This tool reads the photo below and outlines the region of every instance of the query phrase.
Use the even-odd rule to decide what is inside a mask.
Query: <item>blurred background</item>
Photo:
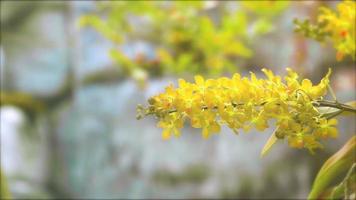
[[[260,71],[263,67],[271,69],[277,74],[284,75],[286,67],[290,67],[316,83],[323,77],[330,66],[333,70],[331,82],[337,96],[342,103],[355,99],[355,66],[350,58],[336,62],[335,51],[329,43],[321,45],[294,32],[293,19],[314,19],[320,6],[336,7],[337,1],[248,1],[230,2],[226,1],[184,2],[144,2],[44,1],[1,1],[1,41],[0,45],[1,61],[1,171],[14,198],[225,198],[306,198],[316,174],[323,162],[346,142],[355,132],[355,118],[340,118],[338,139],[325,143],[326,148],[313,155],[306,150],[291,149],[283,142],[277,143],[266,157],[260,158],[260,151],[274,129],[273,125],[264,132],[253,131],[236,135],[229,129],[223,128],[222,133],[207,140],[202,139],[199,130],[188,127],[184,128],[181,138],[164,141],[154,118],[146,118],[138,121],[135,117],[137,104],[145,104],[149,97],[162,91],[170,83],[177,85],[177,78],[191,79],[196,74],[214,78],[231,75],[236,72],[246,75],[250,70],[262,77]]]

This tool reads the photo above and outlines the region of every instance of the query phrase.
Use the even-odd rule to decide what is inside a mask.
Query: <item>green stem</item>
[[[314,106],[321,107],[329,107],[336,108],[340,110],[345,111],[356,113],[356,108],[353,107],[349,105],[340,103],[339,102],[335,102],[324,100],[319,100],[321,101],[316,101],[314,105]]]

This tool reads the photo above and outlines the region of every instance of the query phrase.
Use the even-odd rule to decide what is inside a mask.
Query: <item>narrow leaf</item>
[[[345,103],[345,104],[349,105],[354,108],[356,108],[356,101],[352,101]],[[346,111],[341,114],[344,116],[353,115],[356,113]]]
[[[353,136],[341,149],[326,161],[318,173],[308,197],[308,199],[316,199],[329,187],[331,182],[339,175],[347,171],[354,162],[354,153],[356,145],[356,136]]]
[[[321,114],[323,114],[323,116],[328,117],[328,116],[332,116],[340,111],[340,110],[336,108],[326,107],[319,107],[318,109]],[[355,113],[347,111],[344,111],[339,114],[336,115],[341,116],[345,116],[354,115]],[[345,104],[350,106],[354,108],[356,108],[356,101],[352,101],[345,103]]]
[[[354,163],[350,169],[342,182],[333,188],[332,188],[329,198],[334,199],[339,199],[343,197],[344,196],[345,200],[348,197],[343,195],[347,195],[348,190],[349,191],[352,193],[352,191],[356,189],[353,189],[355,186],[350,185],[352,184],[356,184],[355,182],[356,178],[356,163]]]
[[[277,127],[272,134],[264,146],[261,152],[261,157],[265,156],[270,150],[273,145],[275,144],[278,139],[275,135],[276,131],[280,128],[278,127]]]

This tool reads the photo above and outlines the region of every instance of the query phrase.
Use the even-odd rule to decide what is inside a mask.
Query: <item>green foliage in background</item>
[[[164,74],[182,74],[196,73],[212,75],[217,75],[227,72],[235,72],[237,69],[236,65],[241,64],[244,59],[252,57],[253,53],[250,47],[254,39],[273,30],[272,20],[288,7],[288,1],[281,1],[249,2],[243,2],[177,1],[137,1],[133,2],[123,1],[117,2],[99,2],[96,12],[82,16],[80,20],[80,25],[93,27],[104,36],[112,42],[115,46],[110,52],[111,57],[119,64],[124,71],[136,80],[144,81],[149,76],[160,76]],[[133,41],[143,41],[151,45],[155,52],[154,58],[149,58],[145,53],[138,53],[131,59],[123,52],[122,45],[129,44]]]
[[[176,185],[184,183],[201,183],[206,180],[209,176],[210,172],[211,173],[209,168],[205,165],[201,164],[196,164],[198,165],[191,165],[185,168],[180,172],[172,172],[168,170],[161,169],[159,170],[155,173],[153,178],[155,181],[165,185]]]

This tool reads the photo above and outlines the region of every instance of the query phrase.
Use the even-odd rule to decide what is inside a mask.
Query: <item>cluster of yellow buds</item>
[[[172,84],[165,88],[165,92],[152,97],[148,101],[150,105],[146,108],[140,105],[138,108],[139,111],[138,118],[148,115],[154,115],[159,119],[158,126],[163,128],[162,139],[168,139],[173,135],[179,137],[181,129],[186,121],[190,122],[191,126],[195,128],[202,128],[202,137],[207,138],[212,134],[220,132],[221,125],[226,125],[236,133],[240,128],[246,131],[253,127],[260,131],[262,131],[269,127],[269,119],[275,119],[277,129],[274,134],[279,139],[287,139],[290,146],[297,148],[306,148],[312,151],[313,149],[322,147],[320,139],[337,137],[337,128],[334,127],[337,123],[336,119],[328,119],[317,109],[318,103],[327,92],[331,70],[327,74],[318,85],[313,85],[309,79],[304,79],[300,81],[297,73],[287,68],[288,73],[283,79],[279,76],[274,75],[272,71],[266,69],[262,69],[267,78],[263,79],[257,78],[255,74],[251,72],[250,78],[242,77],[237,73],[230,79],[225,77],[205,80],[200,76],[195,76],[195,83],[189,83],[182,79],[179,79],[179,88],[174,88]]]
[[[330,38],[334,46],[337,51],[336,56],[337,60],[342,60],[346,54],[355,59],[355,23],[356,1],[345,1],[337,4],[337,12],[335,12],[330,9],[326,7],[321,7],[317,20],[317,23],[314,25],[310,24],[308,19],[301,23],[299,20],[295,20],[296,27],[295,31],[303,33],[307,37],[309,37],[321,42],[328,38]]]

